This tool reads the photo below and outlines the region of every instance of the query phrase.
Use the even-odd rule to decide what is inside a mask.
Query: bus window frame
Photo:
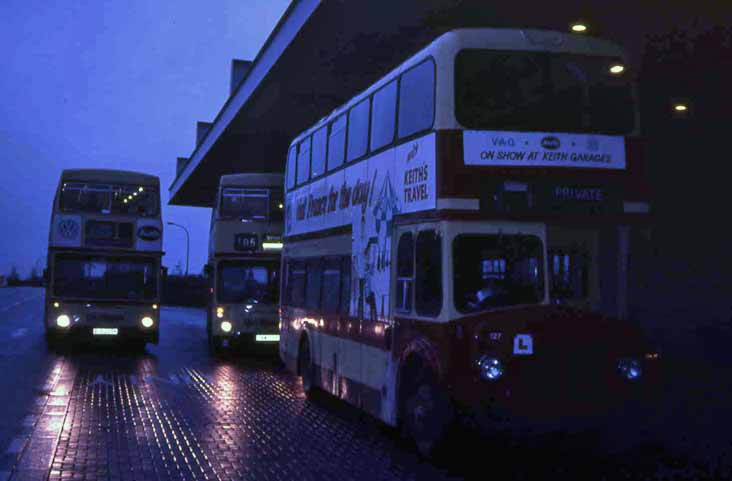
[[[215,220],[228,220],[242,218],[239,216],[224,215],[223,203],[224,199],[224,190],[228,189],[253,190],[266,191],[267,195],[267,213],[265,219],[248,219],[247,222],[266,223],[270,223],[272,214],[272,197],[273,187],[267,186],[248,186],[224,185],[219,188],[219,197],[216,207],[213,209],[216,216]]]
[[[372,95],[369,95],[356,103],[348,109],[346,123],[347,121],[345,148],[344,165],[349,165],[357,163],[370,155],[371,123],[372,101]],[[363,153],[349,160],[349,142],[351,135],[351,126],[350,117],[352,112],[364,104],[367,104],[368,108],[366,120],[366,135],[365,148]]]
[[[313,181],[323,177],[328,174],[328,166],[329,134],[329,124],[327,124],[315,129],[310,135],[311,139],[310,166],[310,176],[309,180]],[[313,172],[313,148],[315,136],[319,133],[325,131],[325,146],[323,154],[324,155],[323,162],[323,170],[320,174],[314,175]]]
[[[324,176],[337,171],[346,165],[346,149],[348,126],[347,112],[343,112],[327,123],[327,129],[326,162],[326,166]],[[330,160],[330,142],[331,132],[333,125],[345,117],[343,149],[343,157],[342,162],[337,166],[331,169]]]
[[[61,181],[58,190],[58,194],[55,206],[59,213],[67,213],[89,215],[105,215],[132,216],[147,219],[156,218],[162,216],[162,203],[160,199],[160,186],[144,184],[135,184],[124,182],[114,183],[116,182],[98,181],[74,180]],[[63,192],[66,184],[87,184],[104,185],[109,187],[110,201],[109,206],[110,208],[108,213],[75,209],[68,209],[63,207]],[[112,196],[115,187],[127,187],[132,188],[134,192],[141,187],[144,189],[151,189],[151,192],[157,194],[157,201],[155,213],[150,215],[143,215],[124,213],[116,213],[112,212]]]
[[[297,171],[294,175],[295,183],[292,185],[286,185],[285,193],[289,193],[322,177],[333,174],[368,157],[375,155],[391,148],[395,148],[414,139],[435,131],[435,123],[437,119],[437,89],[438,85],[436,61],[433,55],[427,55],[420,61],[399,74],[349,108],[344,110],[327,123],[328,133],[328,141],[326,147],[326,161],[325,172],[319,177],[310,177],[307,181],[297,184]],[[430,125],[420,130],[403,137],[398,137],[399,116],[401,101],[400,90],[403,75],[427,62],[431,62],[433,69],[432,98],[432,117]],[[371,136],[372,107],[371,103],[374,94],[394,81],[397,83],[397,90],[395,111],[394,137],[391,142],[376,150],[370,150]],[[350,129],[350,123],[348,117],[350,111],[365,101],[369,101],[369,122],[366,152],[361,156],[352,160],[347,160],[348,151],[348,141]],[[345,128],[343,162],[335,168],[331,167],[329,158],[330,150],[330,133],[332,126],[345,115]],[[317,129],[317,125],[307,130],[308,134],[297,138],[290,146],[290,151],[295,148],[299,151],[299,144],[312,135]],[[287,184],[289,174],[286,173],[285,183]]]
[[[399,75],[386,83],[377,89],[369,96],[371,100],[371,106],[369,126],[369,133],[368,148],[369,154],[374,155],[391,147],[397,139],[398,114],[399,98],[399,82],[401,75]],[[394,83],[395,92],[393,117],[394,121],[391,138],[388,142],[383,145],[372,149],[374,117],[374,99],[378,93],[384,90]]]
[[[436,120],[437,102],[437,87],[438,83],[436,62],[433,55],[428,55],[422,60],[399,74],[398,79],[399,79],[397,97],[397,117],[395,126],[396,132],[394,145],[399,145],[422,135],[426,132],[433,131]],[[399,127],[401,99],[401,87],[403,76],[409,72],[421,66],[426,62],[431,62],[433,68],[432,97],[432,118],[429,126],[410,134],[400,137],[399,134]]]
[[[311,174],[312,146],[312,132],[299,141],[297,144],[297,148],[296,161],[297,166],[296,171],[295,186],[298,187],[304,185],[308,183],[312,180],[310,176]],[[310,148],[308,149],[307,168],[307,176],[301,183],[299,179],[300,150],[303,143],[309,142]]]
[[[297,152],[298,144],[292,144],[288,150],[288,154],[286,164],[285,181],[285,185],[287,192],[297,187]],[[291,158],[291,155],[294,151],[294,154]],[[290,177],[290,172],[292,173],[292,177]]]

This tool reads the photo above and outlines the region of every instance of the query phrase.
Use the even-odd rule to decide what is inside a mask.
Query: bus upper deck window
[[[350,162],[362,156],[366,153],[368,145],[368,137],[370,102],[366,99],[358,104],[349,111],[348,118],[347,155],[347,160]]]
[[[294,187],[295,183],[296,167],[296,146],[293,145],[290,149],[288,154],[287,165],[287,175],[286,181],[288,189]]]
[[[370,147],[372,151],[380,148],[391,143],[394,138],[394,134],[396,111],[396,81],[392,81],[374,94],[373,99],[371,127],[371,136]]]
[[[405,72],[401,77],[399,92],[398,136],[402,138],[430,128],[433,123],[435,111],[435,66],[433,60],[428,60]]]
[[[314,178],[324,173],[325,169],[325,162],[327,139],[327,129],[324,127],[313,134],[312,140],[311,161],[311,178]]]
[[[307,181],[310,176],[310,161],[311,141],[311,137],[308,137],[299,144],[297,156],[297,183],[298,185]]]
[[[344,114],[330,124],[328,130],[327,170],[330,171],[342,165],[344,161],[345,151],[346,117]]]

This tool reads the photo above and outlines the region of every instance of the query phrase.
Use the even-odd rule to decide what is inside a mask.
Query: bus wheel
[[[405,379],[403,388],[401,428],[404,435],[415,443],[418,451],[423,457],[435,456],[452,422],[453,416],[450,400],[444,390],[440,388],[429,370],[422,369],[416,378],[411,380]]]
[[[310,353],[309,342],[306,337],[301,341],[300,346],[298,360],[298,372],[302,378],[302,382],[303,388],[307,397],[310,398],[314,395],[314,369]]]

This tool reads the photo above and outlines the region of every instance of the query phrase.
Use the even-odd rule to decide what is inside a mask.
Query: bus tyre
[[[437,454],[451,425],[453,418],[453,410],[449,399],[445,391],[438,385],[430,371],[423,369],[416,378],[404,380],[401,426],[402,434],[414,442],[419,453],[425,457],[431,457]]]
[[[306,337],[301,341],[300,346],[298,360],[298,372],[302,379],[303,390],[308,398],[312,398],[314,394],[314,369],[310,352],[309,342]]]

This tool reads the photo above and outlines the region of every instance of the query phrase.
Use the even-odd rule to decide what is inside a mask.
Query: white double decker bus
[[[279,305],[280,271],[280,254],[282,246],[283,212],[283,178],[282,174],[262,173],[223,175],[220,180],[216,204],[212,210],[209,244],[209,257],[206,269],[210,285],[207,330],[211,350],[215,353],[238,344],[249,349],[258,345],[276,346],[279,339],[277,310]]]
[[[53,346],[67,339],[130,339],[142,345],[149,342],[157,344],[159,335],[159,310],[161,285],[162,230],[159,177],[131,171],[95,169],[70,169],[62,172],[53,204],[49,237],[45,315],[44,323],[47,341]]]
[[[644,160],[636,143],[637,103],[621,49],[605,40],[548,31],[484,28],[449,31],[292,141],[287,157],[280,356],[289,368],[303,377],[304,390],[321,389],[352,403],[391,425],[401,425],[424,453],[434,449],[457,409],[481,420],[564,419],[587,413],[606,415],[630,399],[646,399],[653,390],[657,355],[626,316],[628,285],[627,261],[630,241],[643,234],[649,215],[649,201],[640,169]]]

